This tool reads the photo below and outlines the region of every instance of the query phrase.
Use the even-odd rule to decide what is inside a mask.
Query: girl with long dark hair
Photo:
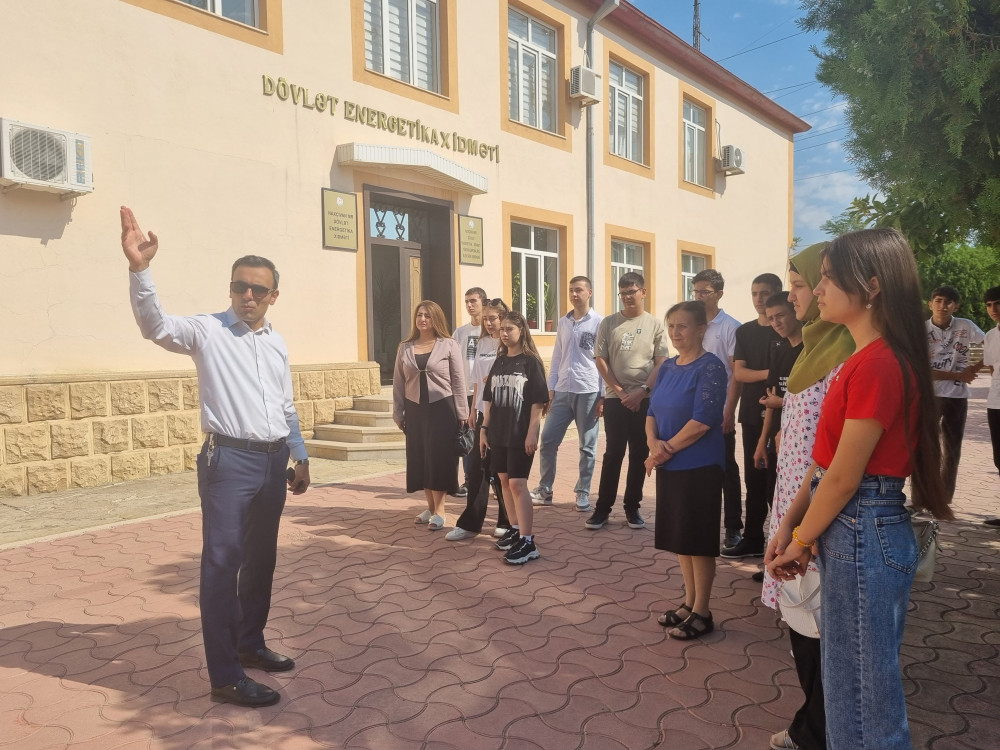
[[[928,360],[919,278],[911,249],[900,233],[886,228],[845,233],[822,252],[821,279],[815,290],[822,319],[848,327],[857,349],[836,375],[824,402],[813,452],[813,463],[799,492],[767,548],[766,561],[769,574],[786,581],[805,571],[814,551],[818,551],[822,598],[820,630],[828,748],[834,750],[911,750],[899,661],[904,625],[918,552],[902,490],[905,478],[911,476],[916,504],[940,519],[952,518],[939,470],[940,454],[935,402]]]

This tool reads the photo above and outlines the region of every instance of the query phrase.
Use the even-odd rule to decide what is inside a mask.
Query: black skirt
[[[719,547],[722,501],[723,468],[713,465],[691,469],[675,471],[656,469],[656,485],[655,548],[681,555],[715,557],[719,556]]]
[[[458,488],[457,472],[458,460],[454,447],[454,441],[458,428],[457,412],[452,397],[429,403],[417,403],[406,399],[404,415],[406,451],[406,492],[411,493],[424,489],[454,493]]]

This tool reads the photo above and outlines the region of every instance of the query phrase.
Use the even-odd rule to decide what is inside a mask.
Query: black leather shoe
[[[212,687],[210,697],[213,702],[231,703],[236,705],[248,707],[260,707],[272,705],[278,702],[281,694],[271,688],[255,681],[245,676],[236,683],[221,687]]]
[[[742,540],[742,535],[738,529],[727,529],[725,534],[723,548],[732,548],[739,544]]]
[[[277,653],[265,647],[254,652],[244,653],[239,654],[240,663],[245,668],[256,668],[270,672],[278,672],[287,671],[293,669],[295,665],[294,661],[290,658]]]

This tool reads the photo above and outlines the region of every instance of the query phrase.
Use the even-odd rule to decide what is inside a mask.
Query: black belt
[[[286,437],[275,441],[266,441],[250,439],[239,439],[216,433],[210,436],[210,438],[214,437],[215,444],[254,452],[269,453],[277,452],[286,446]]]

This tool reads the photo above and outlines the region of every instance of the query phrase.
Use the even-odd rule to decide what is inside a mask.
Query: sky
[[[845,103],[815,79],[818,60],[810,47],[822,47],[823,33],[803,33],[795,21],[802,16],[799,0],[701,0],[702,52],[813,126],[795,138],[794,234],[801,238],[803,246],[828,238],[820,227],[826,220],[838,216],[854,199],[875,191],[859,179],[846,157],[841,142],[849,134],[843,109]],[[630,0],[632,4],[689,43],[692,39],[693,0]],[[753,154],[747,154],[748,169],[754,169]]]

